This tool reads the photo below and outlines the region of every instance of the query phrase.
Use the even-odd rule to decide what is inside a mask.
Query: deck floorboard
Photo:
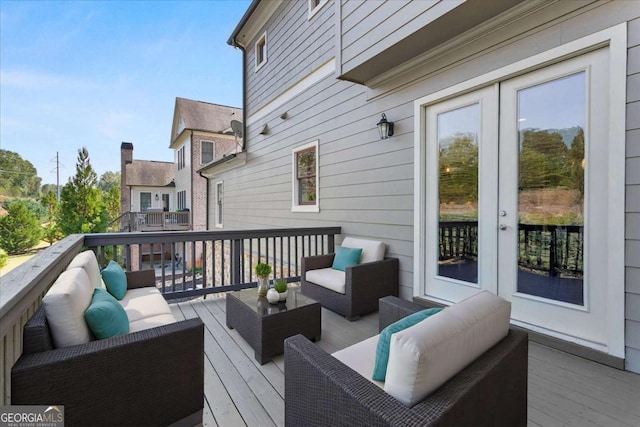
[[[226,328],[226,299],[222,296],[211,296],[170,305],[176,319],[200,317],[205,324],[205,402],[203,426],[284,426],[284,358],[281,354],[265,365],[260,365],[255,359],[253,350],[236,331]],[[533,427],[576,426],[599,427],[640,425],[640,375],[612,368],[535,343],[530,342],[529,353],[528,425]],[[316,345],[331,353],[378,333],[378,313],[365,316],[353,322],[322,308],[322,337]]]

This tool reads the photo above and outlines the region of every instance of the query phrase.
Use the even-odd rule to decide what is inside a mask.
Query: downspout
[[[206,180],[206,202],[205,204],[206,208],[205,212],[206,230],[208,231],[210,230],[209,225],[210,227],[209,214],[209,204],[210,194],[209,179],[202,174],[202,172],[198,171],[198,173],[202,178]]]

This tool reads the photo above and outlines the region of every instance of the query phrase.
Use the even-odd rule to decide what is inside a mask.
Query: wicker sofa
[[[80,344],[57,348],[43,304],[23,327],[23,354],[11,370],[11,405],[65,405],[65,425],[72,426],[130,426],[201,425],[204,402],[204,325],[199,318],[153,326],[160,316],[151,319],[143,330],[133,328],[135,332]],[[139,289],[144,295],[146,287],[156,287],[154,270],[127,272],[127,292]],[[138,320],[137,327],[141,329],[143,320]]]
[[[288,338],[285,342],[285,423],[290,426],[356,425],[379,426],[407,426],[411,425],[430,426],[523,426],[527,424],[527,394],[528,338],[524,332],[509,327],[507,336],[421,401],[411,407],[404,405],[369,380],[300,335]],[[420,305],[393,297],[387,297],[380,300],[379,324],[380,330],[400,319],[425,308]]]
[[[313,279],[325,272],[332,274],[341,274],[331,269],[336,253],[301,258],[301,292],[319,302],[323,306],[345,317],[351,321],[356,320],[362,315],[378,310],[378,299],[387,296],[398,296],[399,282],[399,262],[398,258],[384,257],[385,249],[385,243],[347,237],[343,242],[343,246],[363,248],[361,263],[345,268],[342,287],[339,291],[326,286]],[[370,246],[374,246],[374,251],[370,250]]]

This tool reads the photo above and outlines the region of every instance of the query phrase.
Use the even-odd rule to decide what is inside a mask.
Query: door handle
[[[499,227],[500,231],[501,229],[502,231],[507,230],[508,226],[505,224],[500,224]]]

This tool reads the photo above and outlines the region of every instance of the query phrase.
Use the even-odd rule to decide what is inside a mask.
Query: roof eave
[[[230,45],[234,47],[239,47],[243,48],[244,46],[240,45],[237,41],[237,37],[252,15],[255,11],[261,1],[262,0],[253,0],[249,6],[247,10],[233,31],[227,42]]]

